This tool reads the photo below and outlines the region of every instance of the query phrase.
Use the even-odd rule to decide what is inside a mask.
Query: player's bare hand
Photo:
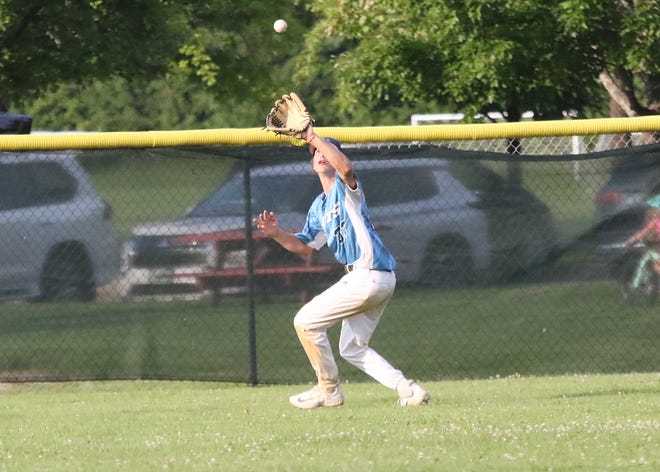
[[[276,217],[274,212],[265,210],[257,216],[253,221],[258,229],[261,230],[263,234],[269,237],[274,237],[278,234],[279,230],[279,224]]]
[[[316,136],[313,130],[313,125],[310,123],[306,129],[302,134],[302,138],[306,140],[309,144],[312,140],[315,136]]]

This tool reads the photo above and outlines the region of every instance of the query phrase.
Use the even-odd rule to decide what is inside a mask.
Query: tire
[[[86,252],[80,246],[70,245],[51,252],[43,268],[41,278],[41,300],[46,301],[91,301],[95,299],[95,287],[92,264]]]
[[[652,264],[650,261],[645,269],[646,273],[638,289],[639,295],[646,303],[652,306],[656,304],[658,296],[658,274],[653,269]]]
[[[648,298],[649,304],[653,306],[656,305],[658,298],[658,292],[660,289],[660,276],[655,270],[651,270],[650,283],[650,293],[648,294]]]
[[[635,273],[638,262],[639,256],[633,253],[628,253],[615,262],[612,272],[618,283],[622,285],[628,285],[631,283]]]
[[[636,273],[639,262],[639,256],[627,258],[621,265],[619,269],[621,271],[619,279],[624,299],[628,301],[647,304],[652,306],[656,304],[660,287],[660,276],[654,271],[652,262],[647,262],[643,272],[645,272],[641,279],[637,288],[633,289],[631,285]]]
[[[462,238],[458,236],[442,236],[433,240],[426,249],[422,266],[422,271],[419,278],[420,284],[436,286],[453,287],[471,284],[475,279],[474,264],[469,244]]]

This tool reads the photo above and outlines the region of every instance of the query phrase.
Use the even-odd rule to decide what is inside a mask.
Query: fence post
[[[249,159],[243,158],[243,177],[245,201],[245,226],[246,248],[246,261],[247,277],[246,279],[248,299],[249,325],[249,346],[250,368],[250,384],[255,387],[258,383],[256,336],[255,297],[254,289],[253,256],[252,219],[251,197],[250,164]]]

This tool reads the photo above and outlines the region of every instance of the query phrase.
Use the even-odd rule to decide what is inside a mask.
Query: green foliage
[[[21,107],[34,116],[34,129],[45,130],[128,131],[173,130],[208,128],[252,127],[261,125],[267,110],[272,105],[268,97],[250,98],[227,97],[221,99],[214,91],[199,83],[192,83],[180,74],[173,74],[146,83],[130,81],[119,77],[93,81],[85,85],[65,84],[42,94],[39,98],[21,102]]]
[[[614,103],[627,115],[641,115],[655,113],[660,113],[660,57],[657,52],[660,48],[660,4],[655,0],[641,0],[630,2],[588,0],[590,1],[567,0],[560,3],[558,18],[564,29],[563,33],[574,37],[576,41],[590,46],[592,50],[587,50],[587,60],[597,68],[601,76],[601,81]]]
[[[586,44],[594,45],[592,54],[601,66],[616,66],[625,68],[631,71],[642,71],[648,74],[660,74],[660,60],[657,51],[660,46],[660,4],[654,0],[640,0],[632,2],[588,0],[567,0],[560,3],[559,16],[560,22],[565,26],[565,31]]]
[[[215,0],[200,4],[193,2],[185,10],[188,35],[181,47],[181,57],[174,65],[174,69],[190,77],[197,77],[213,93],[220,99],[236,96],[241,99],[270,98],[274,99],[290,81],[286,64],[290,58],[301,50],[301,36],[313,19],[304,9],[291,2],[276,4],[263,0],[247,2],[243,0]],[[286,18],[289,26],[286,34],[276,34],[273,30],[273,21],[278,18]]]
[[[264,0],[255,2],[216,0],[207,2],[146,0],[126,3],[118,1],[71,1],[71,8],[63,9],[54,3],[48,7],[38,7],[34,15],[24,12],[23,3],[4,0],[7,13],[4,30],[0,30],[8,38],[25,22],[28,31],[37,30],[43,33],[20,35],[10,51],[8,45],[0,52],[7,58],[0,64],[0,98],[16,109],[35,116],[35,129],[104,131],[249,126],[260,125],[267,110],[281,93],[295,87],[291,84],[288,60],[302,48],[301,37],[312,17],[302,8],[288,2],[275,7]],[[76,23],[93,25],[81,33],[73,30],[71,40],[65,44],[50,39],[50,29],[66,30]],[[286,18],[289,24],[287,34],[278,35],[273,31],[272,24],[277,17]]]
[[[515,121],[523,111],[530,110],[545,118],[557,118],[566,109],[584,110],[597,93],[593,67],[585,59],[591,45],[573,41],[569,35],[558,34],[561,28],[556,19],[557,2],[533,1],[469,2],[391,0],[367,4],[363,12],[355,11],[350,2],[318,1],[311,6],[320,19],[310,34],[307,55],[311,57],[323,54],[323,38],[342,38],[343,50],[333,57],[339,105],[344,109],[361,100],[371,106],[402,103],[422,103],[430,100],[449,104],[469,114],[487,111],[501,111]]]
[[[281,94],[295,89],[314,110],[320,125],[406,124],[411,113],[460,111],[469,116],[490,111],[502,112],[510,121],[517,121],[521,113],[532,109],[540,119],[561,117],[564,111],[577,111],[581,117],[607,115],[607,100],[611,98],[628,114],[657,113],[660,106],[660,33],[658,25],[660,6],[656,0],[621,2],[617,0],[527,0],[523,1],[389,0],[353,2],[330,0],[283,2],[227,0],[191,1],[140,0],[133,2],[68,0],[66,9],[53,4],[32,7],[16,0],[0,0],[0,99],[17,111],[33,114],[36,129],[91,129],[99,131],[261,126],[265,112]],[[286,34],[274,34],[271,23],[277,18],[285,18],[290,25]],[[605,72],[613,79],[606,84],[598,79]]]
[[[305,56],[300,59],[303,77],[313,77],[321,67],[313,65],[321,58],[332,61],[337,103],[343,112],[360,102],[371,108],[409,103],[422,104],[432,100],[468,114],[499,111],[512,121],[517,121],[523,111],[532,110],[538,118],[560,118],[565,111],[577,111],[583,116],[603,100],[602,88],[597,81],[600,72],[607,67],[615,71],[623,69],[632,75],[644,73],[646,89],[638,101],[652,104],[658,94],[659,5],[656,1],[618,2],[557,0],[455,1],[386,0],[377,2],[361,2],[362,8],[355,8],[354,3],[319,0],[309,5],[319,19],[309,34]]]
[[[162,72],[167,64],[166,60],[175,54],[183,32],[177,27],[180,10],[174,2],[158,0],[140,0],[128,2],[120,0],[68,0],[63,4],[59,2],[28,2],[21,0],[0,0],[0,102],[7,106],[21,97],[38,94],[54,84],[80,81],[90,77],[106,77],[116,74],[133,77],[152,77]]]

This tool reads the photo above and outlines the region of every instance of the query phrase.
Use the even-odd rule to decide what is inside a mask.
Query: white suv
[[[476,161],[424,158],[358,160],[353,156],[356,170],[364,186],[371,219],[384,242],[397,260],[397,281],[436,285],[457,285],[506,277],[519,270],[543,261],[556,243],[555,229],[549,209],[532,194],[519,187],[508,185],[504,179]],[[238,173],[188,213],[186,217],[172,221],[148,223],[135,228],[125,247],[123,261],[127,295],[194,292],[214,277],[218,285],[240,283],[239,276],[245,277],[245,218],[244,177]],[[321,190],[317,177],[312,174],[309,162],[256,167],[251,173],[252,214],[267,209],[277,211],[281,226],[290,231],[299,230],[303,225],[308,207]],[[269,241],[256,240],[254,257],[255,275],[275,275],[274,283],[297,270],[303,273],[313,270]],[[327,250],[320,253],[313,263],[324,267],[334,260]]]
[[[96,287],[110,282],[119,271],[119,253],[118,244],[112,233],[110,206],[97,195],[84,169],[72,154],[38,153],[0,153],[0,300],[24,299],[85,301],[95,298]]]

